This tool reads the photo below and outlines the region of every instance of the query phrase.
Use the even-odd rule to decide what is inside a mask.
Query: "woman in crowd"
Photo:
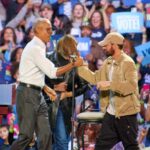
[[[5,27],[1,34],[0,43],[0,52],[2,52],[4,57],[5,61],[10,61],[10,55],[9,58],[6,58],[7,54],[6,56],[7,52],[11,52],[10,53],[16,48],[16,35],[14,29],[10,27]]]
[[[9,60],[13,63],[16,62],[20,62],[21,56],[23,51],[23,47],[17,47],[11,54],[11,60]]]
[[[65,15],[57,15],[54,19],[54,30],[55,34],[59,34],[64,35],[65,34],[69,34],[72,26],[71,23],[71,22],[67,16]]]
[[[92,28],[92,36],[91,34],[92,39],[97,40],[95,41],[99,41],[103,40],[103,39],[106,35],[106,31],[105,30],[103,16],[101,12],[96,10],[96,12],[95,10],[91,16],[90,21]]]
[[[71,34],[75,36],[80,36],[81,34],[80,27],[82,23],[86,16],[86,7],[83,7],[85,6],[80,3],[78,3],[73,7],[72,14],[72,26],[73,26],[71,30]]]

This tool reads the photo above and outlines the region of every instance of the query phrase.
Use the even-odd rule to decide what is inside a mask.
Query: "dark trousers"
[[[139,150],[138,144],[137,141],[137,137],[138,125],[136,115],[134,115],[124,116],[119,118],[115,118],[115,116],[111,115],[107,113],[106,113],[103,120],[102,127],[100,131],[100,134],[96,142],[95,150],[109,150],[116,144],[121,141],[122,141],[123,145],[125,149],[126,150]]]
[[[19,128],[20,134],[19,132],[19,137],[13,144],[11,148],[11,150],[25,150],[25,149],[30,143],[32,141],[34,132],[35,132],[38,138],[38,150],[51,150],[51,132],[49,124],[48,115],[47,106],[43,97],[40,91],[30,88],[22,86],[19,85],[17,89],[16,108],[17,108],[18,120]]]

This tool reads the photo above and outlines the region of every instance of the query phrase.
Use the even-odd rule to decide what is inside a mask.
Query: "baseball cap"
[[[120,33],[116,32],[112,32],[108,34],[107,34],[104,39],[105,40],[103,40],[97,43],[101,46],[104,46],[110,43],[114,44],[123,45],[124,39],[124,38]]]
[[[82,31],[83,28],[87,28],[91,29],[91,25],[90,25],[89,21],[83,21],[80,28],[81,28]]]
[[[32,0],[32,4],[41,4],[42,2],[42,0]]]
[[[51,5],[47,3],[43,3],[40,10],[42,11],[46,8],[50,10],[53,10]]]

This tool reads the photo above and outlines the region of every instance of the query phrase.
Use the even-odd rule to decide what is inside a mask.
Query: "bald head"
[[[52,33],[52,29],[51,24],[49,20],[45,18],[38,18],[34,24],[33,27],[33,31],[35,35],[36,36],[41,39],[44,43],[47,43],[49,40]]]
[[[36,33],[37,32],[36,29],[43,26],[44,23],[45,25],[45,23],[50,25],[51,27],[51,24],[49,20],[45,18],[38,18],[34,24],[33,27],[33,32]]]

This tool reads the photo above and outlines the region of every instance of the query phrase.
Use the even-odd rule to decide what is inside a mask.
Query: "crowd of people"
[[[92,142],[97,150],[101,148],[105,150],[112,149],[136,149],[150,146],[150,131],[148,122],[150,121],[150,64],[142,65],[143,57],[138,56],[135,50],[135,47],[150,41],[150,29],[144,24],[140,33],[125,33],[121,35],[111,26],[112,21],[111,17],[114,12],[140,12],[146,17],[146,9],[149,7],[150,3],[143,3],[142,0],[138,0],[133,6],[126,6],[123,0],[63,0],[58,0],[54,1],[48,0],[0,0],[0,85],[16,84],[16,104],[10,107],[10,113],[3,117],[0,127],[0,150],[26,150],[30,149],[37,150],[46,150],[50,149],[57,150],[68,150],[70,139],[72,132],[72,123],[77,129],[76,115],[84,110],[91,111],[91,107],[100,111],[106,112],[104,119],[104,124],[100,130],[97,140]],[[78,50],[78,44],[76,39],[77,37],[89,38],[90,52],[82,59]],[[73,75],[72,68],[75,68],[75,75]],[[74,97],[74,107],[71,103]],[[14,110],[17,104],[17,114]],[[126,134],[122,129],[127,128]],[[106,126],[111,123],[113,126]],[[53,39],[57,36],[57,40]],[[108,66],[109,70],[105,70]],[[74,79],[74,87],[72,83]]]

